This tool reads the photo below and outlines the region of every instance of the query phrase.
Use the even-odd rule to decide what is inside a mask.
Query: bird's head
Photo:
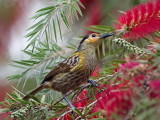
[[[80,50],[87,49],[85,48],[91,47],[95,47],[105,38],[110,37],[108,36],[113,36],[114,34],[113,33],[103,34],[102,35],[97,33],[91,33],[93,34],[86,35],[81,41],[79,45],[77,50],[79,51]]]

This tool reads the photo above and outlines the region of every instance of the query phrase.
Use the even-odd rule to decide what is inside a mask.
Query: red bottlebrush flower
[[[134,86],[132,87],[140,87],[144,85],[144,84],[148,84],[144,82],[147,82],[145,81],[146,79],[146,75],[139,74],[135,74],[137,75],[134,75],[132,79],[133,83]]]
[[[120,64],[120,67],[117,69],[115,70],[118,71],[121,70],[119,71],[127,69],[131,69],[139,65],[141,63],[135,62],[130,61],[125,63]]]
[[[96,25],[100,24],[100,23],[102,19],[102,2],[99,0],[80,0],[82,3],[86,8],[87,9],[82,9],[82,11],[87,18],[84,24],[87,28],[88,27],[92,25]],[[86,29],[86,34],[88,34],[92,32],[88,30],[87,31]]]
[[[109,88],[104,92],[103,92],[100,94],[96,95],[97,101],[98,99],[97,103],[94,108],[94,111],[97,111],[102,110],[103,112],[107,117],[107,118],[112,119],[113,119],[113,116],[112,115],[116,114],[122,117],[126,115],[129,111],[132,106],[131,97],[131,93],[130,89],[125,89],[125,90],[121,88],[121,87],[125,86],[122,84],[121,85],[113,86],[106,86]]]
[[[104,84],[105,85],[99,86],[100,89],[105,88],[107,88],[108,89],[100,93],[95,95],[96,100],[97,98],[97,104],[96,102],[94,108],[90,111],[90,115],[91,114],[100,110],[105,111],[105,115],[107,115],[111,119],[113,114],[117,114],[123,116],[125,116],[128,112],[131,107],[132,107],[131,96],[131,92],[129,88],[124,90],[124,89],[122,88],[126,86],[123,84],[112,86],[108,86]],[[72,103],[75,107],[80,108],[80,107],[84,107],[88,104],[86,103],[91,103],[92,101],[88,100],[90,99],[85,99],[87,97],[87,91],[85,90],[83,91],[82,91]],[[65,120],[72,120],[72,117],[71,119],[70,114],[66,114],[63,118],[65,118]],[[94,118],[96,118],[96,116],[91,117]],[[85,100],[83,100],[84,98]]]
[[[85,90],[84,90],[76,97],[76,101],[75,99],[72,103],[75,107],[79,108],[80,107],[85,107],[87,103],[87,100],[85,100],[81,101],[83,99],[87,97],[86,93],[88,92]],[[81,102],[79,102],[80,100]]]
[[[135,7],[130,10],[127,11],[117,19],[118,23],[115,24],[115,29],[121,33],[125,33],[123,35],[123,37],[128,39],[131,40],[135,40],[139,38],[145,37],[145,36],[150,34],[158,30],[160,30],[160,11],[160,0],[156,0],[152,2],[148,2],[144,4],[141,4]]]
[[[8,113],[0,113],[0,120],[4,120],[10,115],[9,111]],[[14,120],[11,118],[7,119],[10,120]]]
[[[150,84],[150,88],[151,90],[150,97],[153,98],[160,98],[160,80],[154,80],[156,81],[152,81]]]
[[[141,73],[146,72],[145,70],[147,69],[148,65],[146,64],[142,64],[138,62],[128,61],[128,62],[120,64],[119,66],[121,67],[118,68],[114,70],[117,72],[122,72],[125,77],[125,78],[132,77],[133,78],[139,75],[141,75]]]
[[[133,91],[137,90],[137,87],[139,91],[137,92],[146,92],[148,90],[149,86],[149,81],[147,77],[149,77],[146,74],[147,71],[148,73],[147,67],[148,69],[148,65],[146,64],[142,64],[138,62],[133,62],[131,61],[121,64],[119,68],[115,70],[122,73],[120,74],[124,75],[116,79],[119,81],[120,81],[128,87],[132,89],[133,89]]]

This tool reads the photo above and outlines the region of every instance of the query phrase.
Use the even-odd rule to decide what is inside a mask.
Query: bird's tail
[[[39,86],[30,92],[30,93],[23,97],[23,100],[27,100],[31,97],[30,96],[35,94],[44,88],[44,85],[41,85]]]

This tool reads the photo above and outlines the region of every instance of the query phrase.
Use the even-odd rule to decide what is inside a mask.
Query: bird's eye
[[[92,37],[96,37],[96,35],[94,34],[92,34]]]

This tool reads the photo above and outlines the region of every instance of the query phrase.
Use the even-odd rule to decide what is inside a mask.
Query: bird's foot
[[[63,96],[65,97],[63,99],[67,102],[72,111],[70,112],[72,116],[73,115],[74,115],[75,112],[74,112],[76,108],[72,105],[72,104],[67,98],[64,94]]]
[[[75,108],[67,98],[67,97],[64,96],[64,99],[68,104],[71,109],[75,110]]]
[[[87,82],[92,84],[92,86],[97,86],[97,82],[93,80],[89,79],[88,80]]]

